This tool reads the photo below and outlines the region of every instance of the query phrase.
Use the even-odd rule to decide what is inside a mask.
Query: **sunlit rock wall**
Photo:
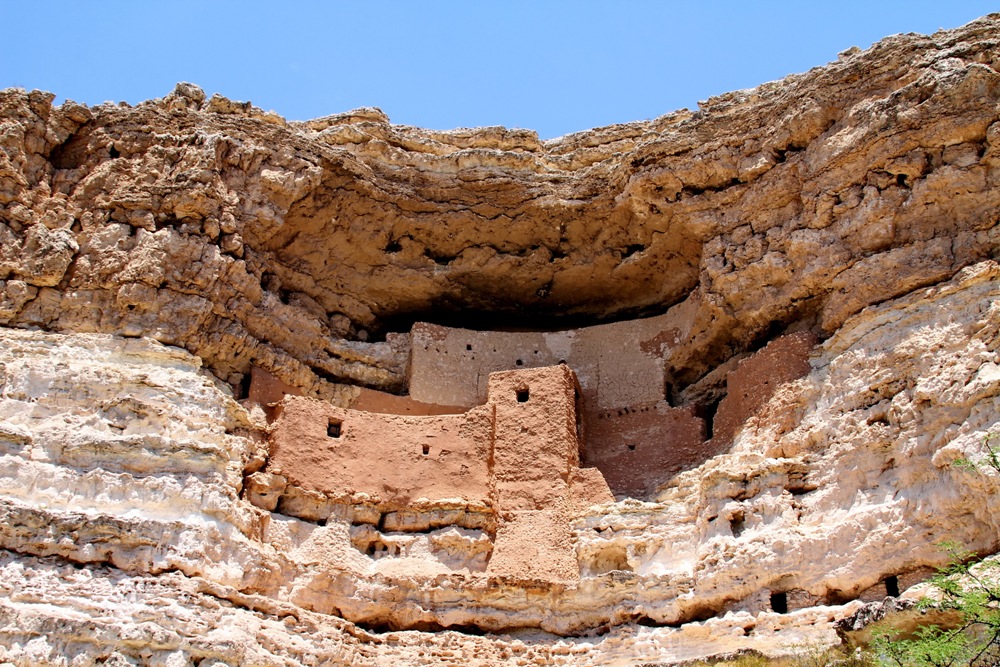
[[[978,460],[998,418],[998,127],[1000,18],[989,17],[949,33],[897,36],[804,74],[709,100],[700,109],[542,142],[531,132],[495,128],[437,132],[395,126],[373,109],[296,124],[182,84],[167,97],[136,106],[53,104],[50,93],[0,92],[0,659],[20,665],[158,664],[668,664],[752,648],[773,655],[839,642],[833,622],[851,615],[889,576],[908,583],[943,561],[938,542],[951,539],[985,555],[998,552],[998,475],[953,465],[958,458]],[[253,367],[305,395],[349,406],[363,388],[402,393],[409,383],[413,321],[547,332],[658,314],[685,324],[660,341],[664,406],[725,427],[726,445],[692,467],[616,502],[596,496],[470,528],[449,519],[363,517],[364,508],[297,519],[260,505],[270,488],[267,408],[246,400]],[[782,340],[818,341],[778,387],[756,396],[754,363]],[[519,558],[490,564],[488,543],[514,535],[537,554],[568,547],[555,570],[535,579],[520,575]],[[597,476],[567,470],[563,485],[592,488]],[[330,499],[302,493],[300,507]]]

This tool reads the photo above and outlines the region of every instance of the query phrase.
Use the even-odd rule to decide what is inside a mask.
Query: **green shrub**
[[[890,631],[877,634],[871,648],[880,664],[902,667],[992,667],[1000,665],[1000,562],[983,562],[974,554],[954,543],[942,543],[949,556],[948,564],[929,581],[939,594],[938,599],[923,599],[919,605],[926,611],[934,610],[955,612],[960,620],[956,625],[948,627],[932,624],[918,628],[911,637],[903,638]],[[981,471],[991,468],[1000,474],[1000,457],[991,443],[996,434],[986,437],[983,443],[984,454],[977,460],[959,459],[952,464],[958,467]]]

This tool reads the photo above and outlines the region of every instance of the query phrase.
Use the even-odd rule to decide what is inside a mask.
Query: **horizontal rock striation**
[[[507,633],[530,627],[583,638],[560,643],[553,637],[536,645],[551,665],[563,649],[581,665],[642,649],[672,660],[752,647],[779,650],[783,642],[771,634],[793,628],[818,642],[836,642],[831,621],[851,616],[883,579],[923,571],[941,563],[940,540],[955,539],[984,554],[997,551],[1000,520],[995,504],[981,501],[1000,493],[1000,477],[949,465],[959,458],[977,459],[1000,414],[1000,361],[997,357],[1000,266],[988,261],[966,270],[954,279],[863,312],[813,353],[806,377],[784,385],[738,433],[732,449],[677,477],[651,503],[632,500],[571,508],[566,516],[579,574],[577,581],[529,580],[487,572],[477,554],[492,548],[480,525],[462,529],[442,510],[439,524],[409,525],[400,513],[373,522],[342,511],[315,522],[263,511],[240,497],[244,474],[259,475],[263,420],[243,409],[188,353],[150,341],[99,335],[2,330],[0,500],[4,517],[0,537],[13,587],[6,613],[50,623],[79,604],[50,588],[78,582],[156,590],[185,608],[184,622],[151,619],[135,627],[136,643],[121,649],[133,656],[156,651],[200,657],[209,646],[192,635],[199,623],[225,623],[232,614],[256,625],[276,616],[305,614],[333,637],[309,645],[307,653],[375,651],[383,642],[332,617],[348,619],[371,631],[457,629]],[[90,656],[109,654],[109,644],[60,630],[30,651],[22,640],[28,630],[16,622],[0,632],[23,665],[71,645]],[[463,650],[513,651],[517,641],[499,636],[487,643],[462,639]],[[406,633],[387,641],[434,646],[457,639],[452,632],[416,640]],[[769,610],[773,593],[786,594],[792,612],[786,618]],[[637,622],[648,628],[641,639],[608,629]],[[56,607],[27,606],[29,600],[55,595]],[[154,625],[173,639],[158,644],[148,637]],[[71,613],[72,623],[109,623]],[[218,598],[239,609],[219,616]]]
[[[671,664],[751,650],[777,655],[840,641],[835,628],[868,614],[865,602],[898,595],[944,561],[939,542],[951,539],[985,556],[1000,551],[1000,476],[954,463],[981,459],[1000,419],[1000,230],[1000,15],[952,31],[894,37],[806,73],[708,100],[699,109],[540,142],[533,132],[495,128],[437,132],[393,125],[375,108],[296,123],[182,84],[164,98],[137,105],[54,106],[48,92],[0,91],[0,660],[20,665],[591,664]],[[611,373],[626,350],[644,372]],[[616,343],[614,331],[646,331]],[[621,322],[586,334],[581,325]]]

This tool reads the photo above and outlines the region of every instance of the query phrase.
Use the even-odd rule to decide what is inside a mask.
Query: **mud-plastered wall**
[[[409,388],[411,398],[428,403],[471,406],[483,403],[486,399],[489,374],[498,371],[550,366],[564,363],[574,370],[581,386],[585,408],[589,411],[653,403],[664,399],[664,353],[679,335],[677,314],[669,313],[659,316],[554,332],[514,332],[478,331],[420,323],[415,324],[411,332],[412,344]]]
[[[585,464],[599,468],[615,494],[644,498],[672,475],[700,464],[717,452],[710,442],[706,442],[706,421],[696,415],[693,406],[671,407],[664,400],[656,404],[592,413],[586,423]]]
[[[489,435],[492,412],[485,408],[462,415],[421,416],[417,417],[380,414],[338,408],[318,400],[288,396],[271,433],[271,449],[268,472],[281,475],[291,484],[312,491],[350,500],[362,495],[366,502],[394,509],[406,507],[418,499],[437,500],[460,498],[472,502],[484,503],[488,494]]]

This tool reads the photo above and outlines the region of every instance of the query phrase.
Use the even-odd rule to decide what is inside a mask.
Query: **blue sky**
[[[308,2],[303,0],[226,2],[163,0],[157,2],[0,0],[0,87],[41,88],[87,104],[124,100],[131,103],[165,95],[181,79],[276,112],[290,119],[306,119],[363,106],[380,106],[394,122],[438,129],[498,124],[537,130],[543,139],[607,124],[655,117],[726,91],[748,87],[827,63],[852,44],[865,48],[884,36],[904,32],[931,32],[960,25],[1000,7],[998,3],[950,0],[897,2],[888,0],[815,2],[521,1]]]

